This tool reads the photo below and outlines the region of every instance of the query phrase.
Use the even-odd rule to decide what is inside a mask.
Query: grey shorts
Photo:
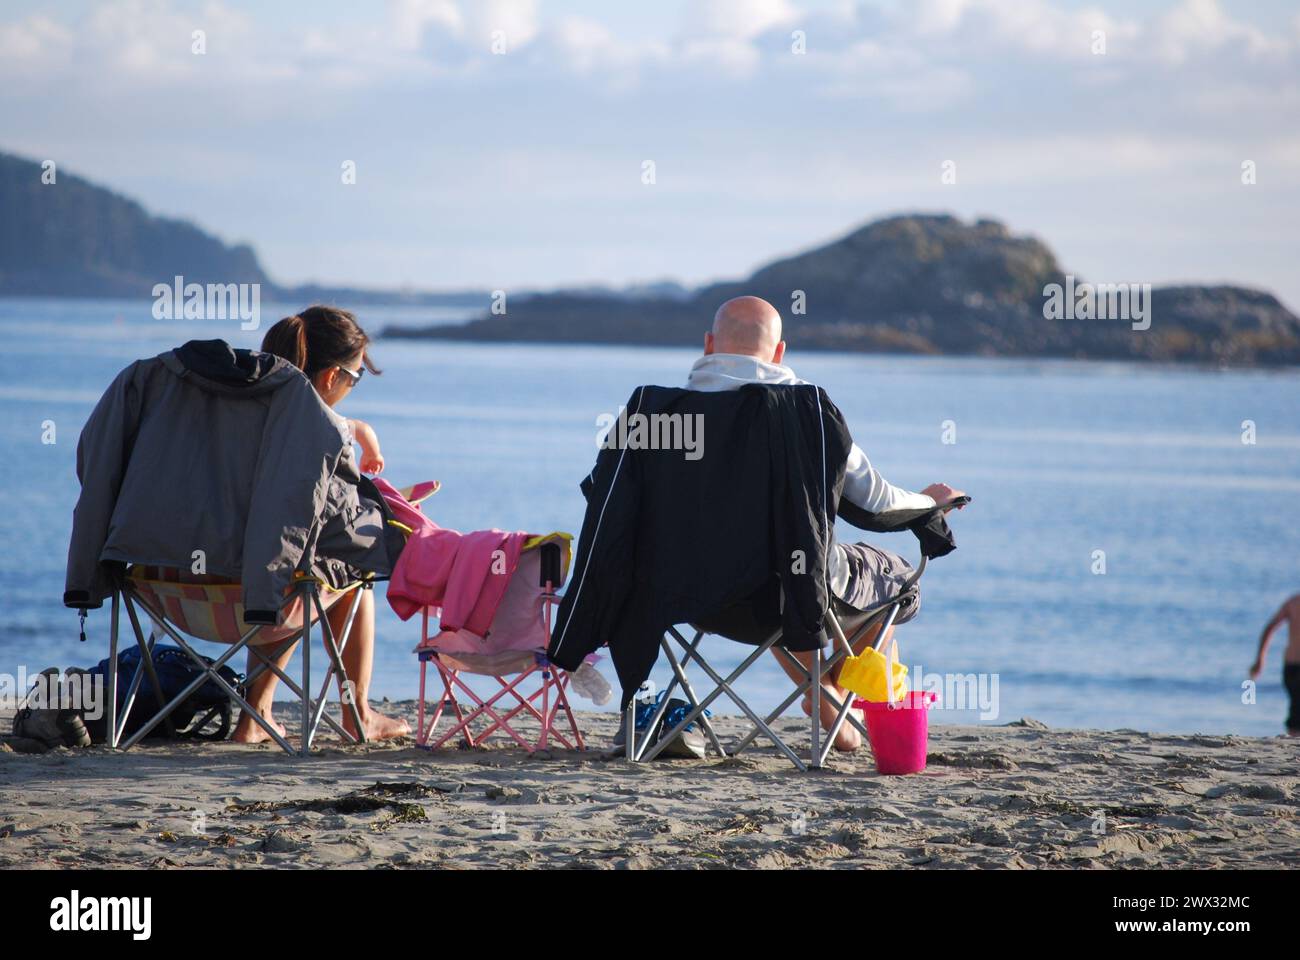
[[[910,564],[900,556],[865,543],[838,544],[843,548],[849,569],[848,581],[840,600],[859,610],[866,610],[901,594],[905,580],[914,572]],[[919,583],[909,590],[909,599],[899,611],[894,623],[901,624],[910,621],[919,610]]]

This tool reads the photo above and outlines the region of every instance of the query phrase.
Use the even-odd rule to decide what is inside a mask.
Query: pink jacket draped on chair
[[[440,608],[441,626],[444,631],[466,630],[481,637],[486,635],[517,565],[527,533],[496,530],[477,531],[465,534],[439,526],[386,481],[376,477],[375,482],[397,521],[411,529],[406,545],[393,570],[387,593],[389,604],[403,621],[427,606]]]

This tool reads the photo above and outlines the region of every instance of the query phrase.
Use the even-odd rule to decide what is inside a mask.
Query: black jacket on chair
[[[624,708],[652,670],[664,631],[674,624],[695,622],[758,593],[765,586],[778,581],[784,598],[781,616],[784,645],[793,650],[813,650],[825,644],[824,618],[831,599],[826,578],[826,560],[852,442],[841,414],[822,389],[811,385],[748,386],[732,391],[708,393],[647,385],[634,391],[600,451],[595,468],[581,486],[588,500],[572,579],[557,613],[549,654],[560,667],[575,670],[585,656],[607,643],[621,684]]]

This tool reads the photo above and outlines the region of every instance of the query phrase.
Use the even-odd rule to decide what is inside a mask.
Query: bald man
[[[685,387],[703,391],[733,390],[748,384],[792,385],[805,384],[783,361],[786,351],[780,314],[770,303],[755,296],[740,296],[727,301],[716,312],[711,330],[704,337],[704,355],[692,367]],[[904,558],[864,543],[834,544],[827,562],[828,581],[833,594],[856,608],[865,609],[895,594],[912,569]],[[918,494],[890,484],[877,472],[861,449],[854,443],[848,458],[843,496],[869,512],[880,513],[897,509],[920,509],[943,505],[964,494],[942,483],[931,484]],[[836,749],[851,751],[860,746],[860,735],[851,725],[845,724],[836,738]],[[824,689],[841,702],[846,694],[839,686],[837,669]],[[836,718],[835,707],[822,697],[823,722],[829,727]],[[876,631],[870,631],[854,646],[857,654],[873,642]],[[895,621],[900,624],[912,619],[920,605],[917,601]],[[797,683],[801,678],[795,668],[780,657],[776,659]],[[811,669],[812,653],[795,653],[801,663]],[[810,697],[804,700],[805,713],[811,711]]]

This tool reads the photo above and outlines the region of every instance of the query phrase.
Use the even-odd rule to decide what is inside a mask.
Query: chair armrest
[[[911,530],[919,541],[922,555],[927,558],[944,556],[956,549],[955,540],[945,517],[949,505],[918,509],[888,511],[883,513],[872,513],[842,497],[839,503],[838,516],[856,528],[868,531],[885,533]]]

